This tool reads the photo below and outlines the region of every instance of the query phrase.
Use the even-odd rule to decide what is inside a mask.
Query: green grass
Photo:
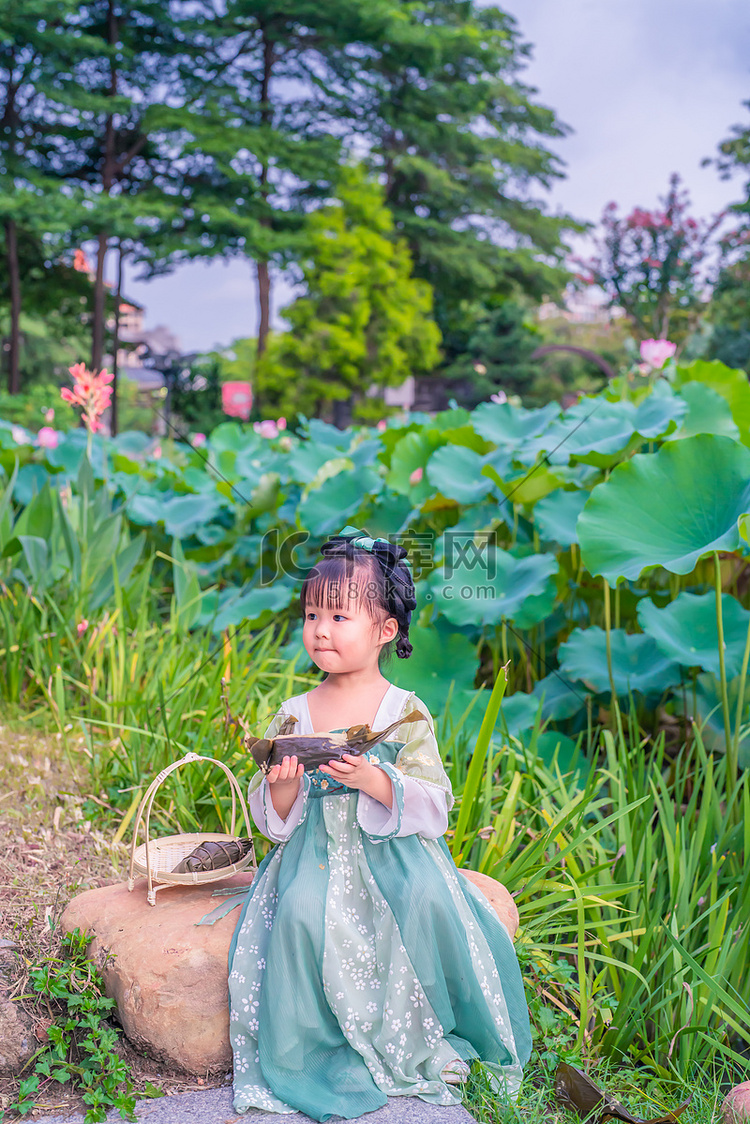
[[[723,1098],[738,1078],[730,1068],[720,1066],[706,1070],[697,1068],[687,1077],[658,1077],[645,1068],[616,1067],[608,1063],[595,1062],[585,1065],[579,1064],[600,1087],[613,1096],[636,1116],[651,1120],[664,1116],[693,1095],[691,1102],[680,1119],[683,1124],[712,1124],[717,1119]],[[532,1059],[525,1072],[517,1102],[511,1102],[494,1092],[488,1075],[481,1063],[473,1062],[468,1080],[462,1090],[464,1105],[480,1124],[540,1124],[544,1121],[558,1120],[563,1124],[578,1122],[580,1117],[557,1103],[554,1094],[554,1076],[547,1068]]]

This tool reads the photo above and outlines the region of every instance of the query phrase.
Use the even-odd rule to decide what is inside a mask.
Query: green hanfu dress
[[[512,939],[483,895],[457,870],[443,838],[453,798],[430,719],[399,726],[396,740],[380,743],[368,757],[394,781],[393,809],[316,771],[302,777],[299,794],[285,822],[277,815],[260,772],[250,784],[250,804],[257,827],[279,844],[264,858],[242,909],[229,952],[230,1034],[234,1058],[234,1110],[302,1111],[320,1122],[335,1116],[353,1118],[383,1106],[390,1096],[415,1096],[438,1105],[460,1104],[460,1093],[440,1076],[446,1066],[478,1057],[489,1066],[499,1086],[514,1098],[530,1051],[528,1011]],[[389,685],[372,728],[381,729],[415,707],[430,714],[414,693]],[[298,733],[313,734],[305,694],[285,701],[265,734],[271,738],[289,713],[299,720]]]

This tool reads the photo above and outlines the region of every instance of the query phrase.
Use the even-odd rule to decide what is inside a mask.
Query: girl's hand
[[[281,786],[287,786],[291,784],[295,784],[304,773],[304,766],[298,762],[297,755],[284,757],[281,764],[273,766],[267,775],[268,783]]]
[[[359,789],[378,800],[387,807],[392,807],[393,799],[393,786],[390,778],[385,772],[369,762],[365,755],[343,754],[343,761],[329,761],[327,766],[321,765],[320,770],[338,782],[355,789]]]

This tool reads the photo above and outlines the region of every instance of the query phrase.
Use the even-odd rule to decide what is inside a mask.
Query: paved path
[[[222,1088],[190,1092],[154,1099],[139,1100],[136,1105],[136,1115],[142,1124],[262,1124],[282,1124],[285,1120],[297,1124],[315,1124],[305,1114],[280,1115],[257,1111],[239,1115],[233,1110],[231,1086]],[[384,1107],[358,1118],[363,1124],[474,1124],[474,1119],[462,1106],[448,1107],[433,1105],[414,1097],[392,1097]],[[71,1115],[35,1117],[34,1124],[83,1124],[83,1115],[75,1113]],[[112,1110],[107,1117],[107,1124],[122,1124],[122,1118],[117,1110]],[[341,1117],[332,1117],[331,1121],[339,1121]]]

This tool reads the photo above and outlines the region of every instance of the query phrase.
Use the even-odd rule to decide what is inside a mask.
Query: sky
[[[750,111],[741,104],[750,98],[750,2],[746,0],[500,0],[500,5],[515,17],[523,39],[533,46],[532,58],[521,79],[537,90],[535,101],[550,107],[573,132],[549,145],[564,162],[566,176],[549,193],[539,192],[551,212],[560,210],[589,221],[597,221],[607,203],[615,200],[624,214],[635,206],[654,207],[666,191],[670,174],[678,171],[691,195],[693,215],[708,218],[741,197],[742,178],[722,182],[715,168],[700,167],[704,157],[713,157],[734,124],[750,124]],[[146,282],[127,277],[125,292],[146,306],[146,326],[165,324],[177,334],[185,351],[227,346],[233,339],[255,334],[257,323],[253,262],[245,260],[183,266],[171,275]],[[276,283],[273,306],[274,322],[292,290],[282,281]]]

